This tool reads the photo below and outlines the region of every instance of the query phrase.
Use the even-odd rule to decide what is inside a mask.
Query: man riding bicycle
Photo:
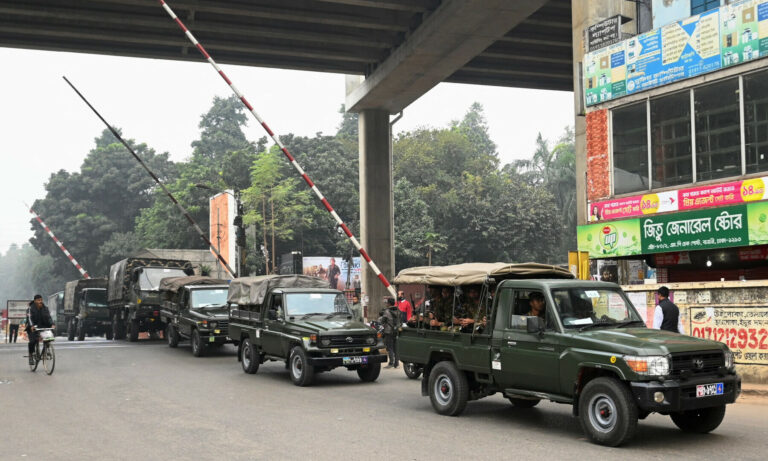
[[[37,294],[33,297],[33,301],[29,303],[29,307],[27,311],[26,326],[29,341],[28,345],[29,359],[29,364],[34,366],[34,352],[39,339],[39,333],[36,328],[54,328],[53,321],[48,307],[44,305],[43,300],[41,295]]]

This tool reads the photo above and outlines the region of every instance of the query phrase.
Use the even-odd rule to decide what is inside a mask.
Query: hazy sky
[[[22,244],[31,237],[30,215],[24,204],[45,196],[44,185],[52,173],[61,169],[77,171],[104,126],[65,83],[61,76],[67,76],[112,125],[122,128],[124,137],[144,142],[159,152],[168,152],[174,161],[186,160],[191,152],[190,143],[198,137],[200,116],[209,108],[214,96],[228,97],[231,90],[206,62],[192,63],[69,53],[34,51],[0,48],[0,60],[4,67],[0,79],[0,193],[3,219],[0,223],[0,252],[4,253],[12,243]],[[423,126],[444,127],[452,120],[460,119],[475,100],[484,106],[491,137],[497,144],[502,163],[531,156],[537,132],[554,141],[573,120],[573,93],[453,84],[440,84],[404,110],[404,116],[395,126],[395,133]],[[312,137],[318,132],[333,134],[340,121],[338,110],[345,96],[343,75],[223,65],[228,75],[277,134],[291,133]],[[250,123],[245,135],[254,141],[266,133],[255,123]],[[66,246],[66,235],[56,234]],[[345,210],[338,210],[343,219]]]

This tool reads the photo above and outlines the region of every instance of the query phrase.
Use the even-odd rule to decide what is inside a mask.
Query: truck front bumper
[[[222,344],[233,343],[234,341],[228,336],[226,331],[222,332],[221,330],[208,331],[200,330],[201,341],[206,344]]]
[[[659,412],[663,413],[690,410],[711,407],[733,403],[741,393],[741,378],[736,374],[728,374],[723,376],[698,377],[694,379],[641,382],[631,382],[630,386],[636,403],[640,409],[650,412]],[[697,396],[697,385],[723,385],[723,391],[721,395]],[[658,392],[663,394],[662,402],[657,402],[655,398]]]
[[[341,366],[349,366],[364,365],[376,363],[381,363],[387,361],[387,356],[382,354],[373,354],[369,355],[350,355],[344,356],[342,355],[329,357],[327,356],[312,356],[308,358],[309,365],[320,367],[333,368]]]

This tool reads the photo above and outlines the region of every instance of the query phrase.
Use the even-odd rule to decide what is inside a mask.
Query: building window
[[[721,82],[696,88],[694,94],[696,144],[696,181],[702,181],[741,175],[741,146],[739,90],[738,77]]]
[[[744,112],[745,122],[746,166],[747,173],[768,171],[768,71],[743,76],[744,90]]]
[[[691,0],[691,15],[696,15],[707,11],[711,9],[716,8],[720,6],[720,0]]]
[[[684,92],[650,100],[651,116],[652,179],[654,188],[673,186],[692,182],[692,165],[690,99],[690,92]]]
[[[648,151],[646,102],[640,103],[614,110],[612,114],[613,149],[613,172],[614,194],[620,194],[645,190],[649,190],[648,173]]]

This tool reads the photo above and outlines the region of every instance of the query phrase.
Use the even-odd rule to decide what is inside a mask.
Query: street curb
[[[742,387],[742,395],[751,396],[764,397],[768,397],[768,389],[759,389],[746,387]]]

